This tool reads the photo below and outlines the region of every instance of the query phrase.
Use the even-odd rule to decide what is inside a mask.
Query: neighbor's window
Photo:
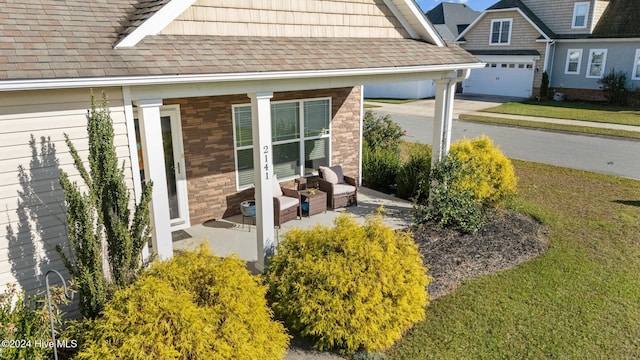
[[[635,57],[634,59],[632,75],[632,79],[636,80],[640,80],[640,49],[636,49]]]
[[[491,31],[490,44],[495,45],[510,45],[510,38],[512,19],[496,19],[491,21]]]
[[[274,172],[280,180],[310,174],[320,166],[328,166],[330,157],[330,126],[331,112],[330,99],[321,99],[275,102],[271,103],[271,117]],[[238,188],[246,188],[254,183],[253,168],[253,152],[251,118],[251,105],[239,105],[233,107],[236,162],[236,171]]]
[[[603,76],[606,62],[607,49],[591,49],[589,55],[589,60],[587,68],[587,78],[600,78]]]
[[[582,56],[582,49],[569,49],[567,52],[567,57],[565,69],[565,74],[580,74],[580,68]]]
[[[587,18],[589,10],[589,2],[579,2],[575,3],[573,17],[572,28],[576,29],[585,28],[587,27]]]

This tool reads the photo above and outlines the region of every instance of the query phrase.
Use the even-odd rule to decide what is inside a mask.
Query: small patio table
[[[302,204],[302,215],[306,214],[308,218],[309,217],[322,212],[326,212],[327,206],[327,193],[319,190],[310,190],[308,189],[299,191],[301,196]]]

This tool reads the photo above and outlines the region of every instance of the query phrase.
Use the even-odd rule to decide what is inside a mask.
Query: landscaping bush
[[[404,134],[400,126],[395,123],[391,120],[390,115],[376,116],[372,111],[366,111],[363,121],[363,138],[371,149],[390,149],[397,150],[401,138]]]
[[[389,347],[411,326],[425,317],[425,306],[429,303],[426,288],[430,280],[417,247],[409,232],[395,231],[383,223],[382,214],[378,214],[367,217],[365,225],[361,225],[345,214],[338,217],[333,228],[318,225],[310,230],[295,229],[288,232],[278,248],[278,252],[270,261],[265,274],[269,290],[269,297],[276,315],[284,321],[290,329],[314,341],[314,347],[319,350],[335,349],[344,354],[354,354],[357,350],[376,351]]]
[[[393,192],[397,175],[400,168],[400,163],[399,152],[397,149],[383,148],[370,149],[366,144],[363,148],[363,179],[364,185],[370,188],[387,193]]]
[[[8,344],[0,347],[0,359],[10,360],[28,359],[32,360],[49,359],[53,357],[53,348],[39,345],[35,341],[51,341],[51,333],[49,313],[45,295],[28,296],[23,292],[18,292],[16,285],[7,284],[7,288],[4,293],[0,294],[0,340],[7,340]],[[54,321],[54,325],[59,326],[61,322],[62,313],[58,311],[57,304],[67,303],[63,298],[60,288],[52,287],[51,293]]]
[[[414,143],[406,143],[406,155],[408,158],[400,167],[396,176],[397,192],[397,196],[404,199],[409,199],[417,201],[425,200],[428,194],[429,180],[429,175],[431,163],[431,148],[429,145]]]
[[[453,157],[449,156],[439,162],[437,166],[431,169],[430,175],[431,183],[430,193],[427,200],[414,203],[416,211],[415,222],[419,225],[432,221],[443,227],[453,227],[467,233],[475,232],[483,223],[484,219],[482,205],[478,203],[471,189],[454,185],[468,176],[471,169],[459,160]]]
[[[546,71],[542,73],[542,77],[540,91],[540,99],[545,101],[548,97],[549,83],[549,77]]]
[[[101,317],[86,322],[78,359],[167,359],[171,358],[190,359],[282,359],[288,346],[288,337],[282,324],[273,320],[265,299],[266,288],[257,277],[250,275],[242,260],[235,258],[221,258],[214,256],[203,246],[196,252],[186,252],[168,261],[155,264],[129,287],[117,290],[111,300],[106,303]]]
[[[624,71],[617,72],[613,69],[602,78],[598,80],[598,83],[603,92],[606,99],[614,105],[624,106],[628,104],[629,91],[627,87],[627,75]]]
[[[451,185],[462,191],[471,191],[475,197],[477,201],[485,205],[495,206],[516,193],[517,179],[514,168],[511,162],[492,142],[486,135],[471,140],[462,139],[451,145],[451,157],[459,161],[464,170],[462,176]]]

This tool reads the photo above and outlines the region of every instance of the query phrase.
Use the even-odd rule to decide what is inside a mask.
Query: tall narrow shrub
[[[67,210],[68,235],[70,244],[70,257],[60,245],[57,248],[78,289],[80,299],[79,308],[83,316],[90,318],[96,317],[102,309],[112,288],[125,286],[132,282],[141,266],[141,252],[149,235],[149,207],[152,185],[148,183],[144,188],[140,202],[135,207],[133,218],[129,207],[131,200],[129,191],[125,183],[125,165],[119,166],[114,144],[114,132],[105,91],[103,92],[101,107],[97,108],[94,96],[91,97],[91,109],[88,115],[89,161],[89,170],[67,134],[64,134],[66,143],[74,160],[74,164],[86,186],[86,192],[75,182],[70,181],[68,174],[62,170],[60,182],[66,196]],[[103,248],[106,243],[106,254],[103,254]],[[108,259],[108,264],[104,264],[103,258]]]
[[[542,78],[540,90],[540,96],[541,100],[543,100],[547,99],[548,95],[549,85],[549,79],[548,74],[545,70],[542,75]]]

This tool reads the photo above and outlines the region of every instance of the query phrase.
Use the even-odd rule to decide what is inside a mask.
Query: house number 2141
[[[264,161],[265,161],[264,169],[265,179],[269,180],[269,167],[268,158],[269,150],[269,146],[263,146]]]

